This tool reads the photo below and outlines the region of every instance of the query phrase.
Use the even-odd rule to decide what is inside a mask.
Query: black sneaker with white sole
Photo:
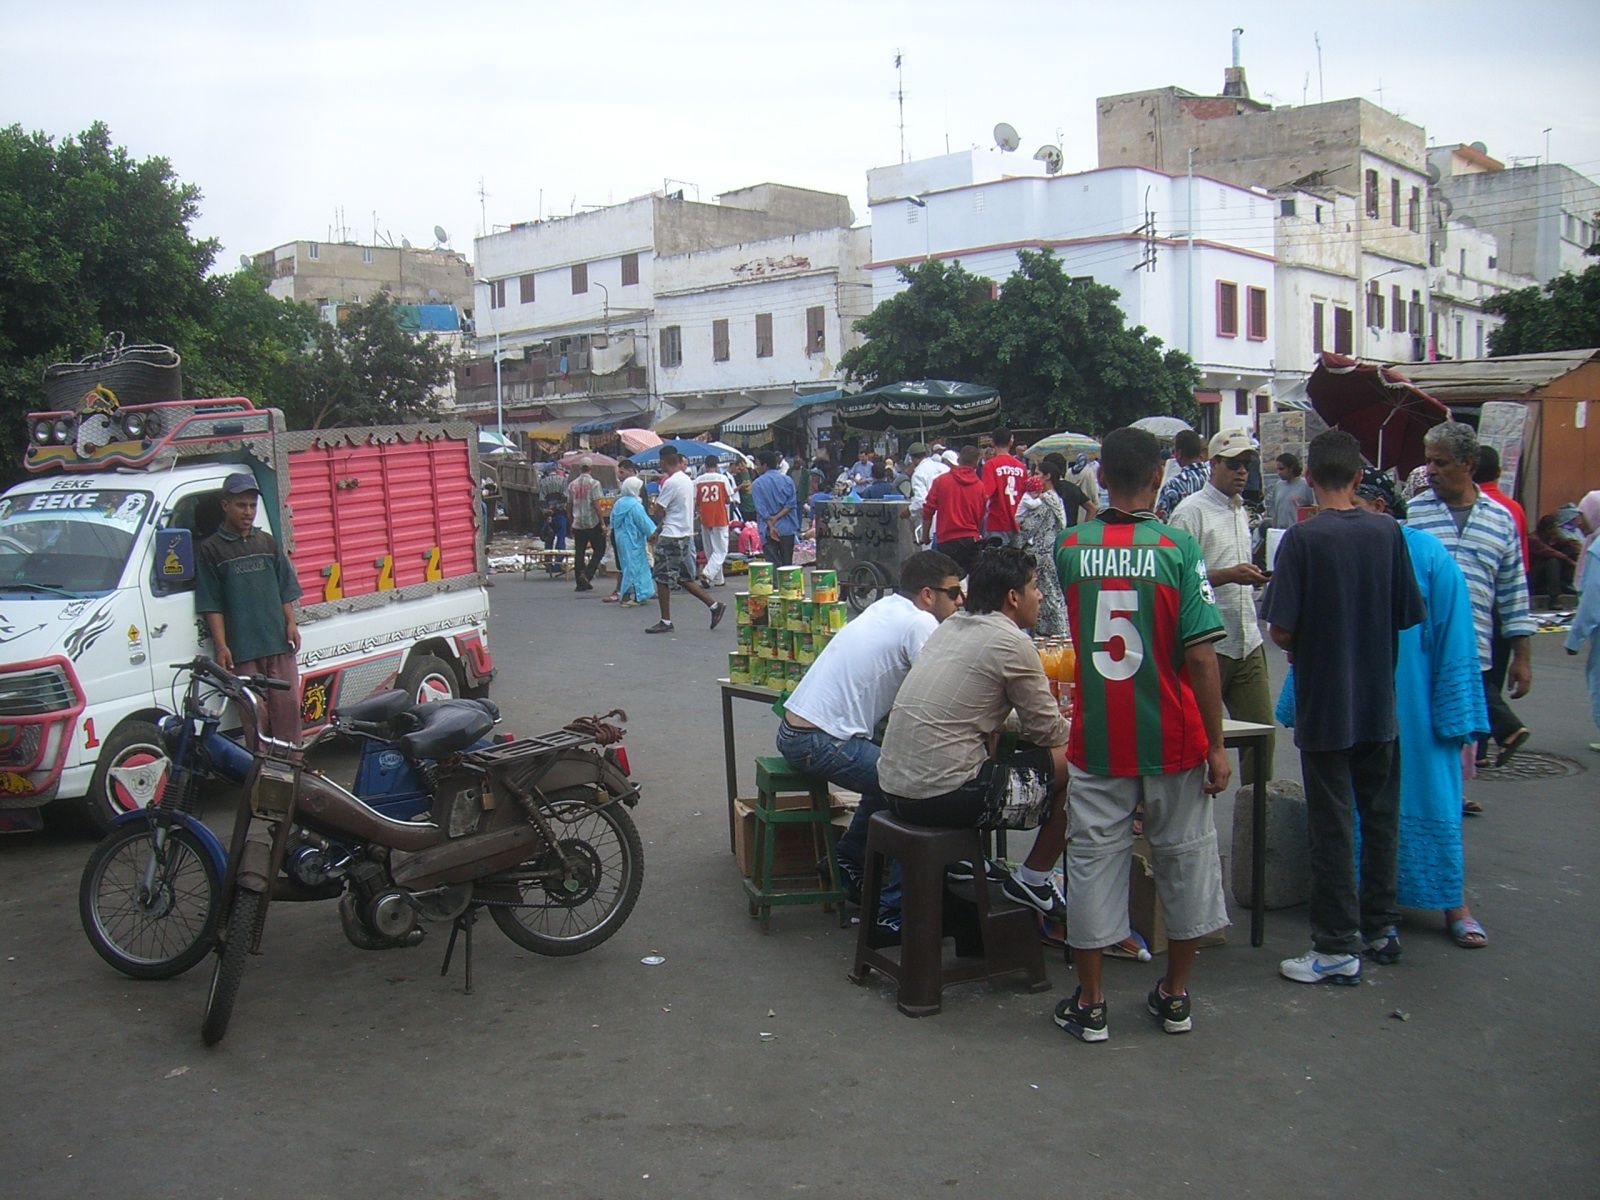
[[[846,895],[847,902],[854,905],[860,905],[863,875],[860,869],[841,856],[837,861],[840,879]],[[817,861],[817,871],[820,882],[825,888],[831,886],[831,878],[828,859],[824,857]]]
[[[1081,1041],[1089,1043],[1103,1042],[1109,1039],[1107,1020],[1108,1006],[1104,1000],[1091,1005],[1080,1005],[1081,987],[1076,989],[1070,999],[1061,1001],[1055,1009],[1054,1020],[1058,1026]]]
[[[945,867],[948,881],[960,883],[972,882],[974,878],[974,866],[971,860],[961,860]],[[987,879],[993,883],[1003,883],[1011,876],[1005,869],[993,861],[985,860],[985,871]]]
[[[1029,884],[1013,873],[1008,873],[1002,886],[1002,893],[1007,899],[1028,906],[1045,915],[1062,921],[1066,920],[1066,901],[1052,879],[1042,884]]]
[[[1147,997],[1147,1008],[1151,1014],[1161,1020],[1164,1031],[1169,1034],[1179,1034],[1189,1032],[1192,1028],[1192,1020],[1190,1000],[1187,993],[1177,996],[1166,995],[1162,990],[1163,979],[1159,980]]]
[[[1380,965],[1392,965],[1399,962],[1402,956],[1402,949],[1396,931],[1391,928],[1377,937],[1364,941],[1364,951],[1367,956]]]

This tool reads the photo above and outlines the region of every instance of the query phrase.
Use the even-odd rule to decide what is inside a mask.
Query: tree
[[[1505,324],[1489,334],[1490,357],[1600,347],[1600,263],[1578,274],[1569,271],[1549,281],[1543,288],[1532,287],[1499,294],[1484,303],[1484,311],[1505,317]]]
[[[266,278],[252,267],[212,281],[212,297],[207,318],[179,337],[182,349],[185,392],[194,397],[246,396],[259,405],[281,408],[291,414],[298,406],[296,388],[305,355],[314,343],[319,322],[315,309],[291,300],[274,298],[265,291]]]
[[[1173,414],[1194,422],[1199,415],[1192,394],[1200,378],[1186,354],[1166,349],[1142,327],[1127,328],[1113,287],[1068,278],[1052,251],[1020,251],[1018,268],[992,301],[995,285],[959,266],[933,261],[901,273],[910,286],[878,307],[855,325],[870,340],[844,355],[842,365],[851,376],[874,386],[903,379],[942,378],[995,386],[1002,395],[1006,422],[1017,428],[1065,427],[1100,433],[1147,415]]]
[[[449,380],[454,363],[448,347],[424,335],[412,334],[403,328],[398,308],[384,292],[364,303],[341,310],[338,325],[316,321],[310,348],[294,362],[293,395],[284,405],[291,427],[318,428],[436,418],[439,412],[434,390]]]

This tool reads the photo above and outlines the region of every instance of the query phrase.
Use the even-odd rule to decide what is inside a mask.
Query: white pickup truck
[[[234,397],[125,406],[91,392],[75,411],[32,414],[25,465],[33,476],[0,495],[0,809],[31,809],[53,802],[70,803],[90,827],[102,830],[136,802],[108,778],[108,768],[164,759],[155,720],[176,707],[171,665],[211,651],[193,597],[194,546],[219,525],[221,484],[231,471],[253,470],[262,491],[258,517],[287,552],[305,595],[300,600],[302,715],[307,734],[326,724],[330,709],[396,683],[423,701],[486,692],[491,677],[475,427],[464,423],[288,432],[281,413]]]

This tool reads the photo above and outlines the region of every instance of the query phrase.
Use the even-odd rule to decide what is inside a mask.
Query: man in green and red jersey
[[[1225,634],[1199,545],[1189,534],[1158,522],[1150,510],[1161,484],[1162,466],[1159,441],[1142,430],[1123,428],[1109,433],[1102,444],[1101,475],[1111,502],[1099,518],[1065,531],[1055,555],[1077,657],[1074,715],[1067,751],[1070,796],[1067,859],[1069,938],[1081,984],[1056,1010],[1056,1023],[1083,1042],[1107,1041],[1107,1005],[1101,987],[1102,950],[1128,937],[1127,885],[1135,810],[1141,803],[1169,938],[1168,971],[1147,997],[1147,1007],[1169,1033],[1185,1033],[1193,1026],[1187,985],[1200,938],[1227,925],[1211,797],[1227,786],[1231,768],[1223,746],[1220,677],[1213,644]]]

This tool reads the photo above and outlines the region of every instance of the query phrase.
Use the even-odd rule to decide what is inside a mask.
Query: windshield
[[[87,488],[59,489],[0,496],[0,593],[81,598],[112,591],[118,583],[139,526],[149,509],[151,496],[149,492]]]

